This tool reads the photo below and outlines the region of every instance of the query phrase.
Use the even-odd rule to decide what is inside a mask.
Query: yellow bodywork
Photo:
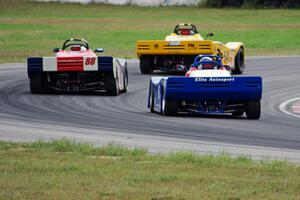
[[[239,42],[231,42],[226,44],[216,41],[208,40],[204,40],[200,34],[188,35],[178,35],[173,33],[167,36],[166,36],[165,40],[138,40],[136,43],[136,52],[138,57],[145,55],[194,55],[207,54],[218,55],[222,57],[223,65],[228,65],[226,66],[234,67],[235,57],[240,48],[244,48],[243,44]]]

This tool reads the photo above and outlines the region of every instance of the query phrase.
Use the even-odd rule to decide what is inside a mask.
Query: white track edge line
[[[299,118],[300,118],[300,116],[290,112],[286,109],[286,106],[290,103],[294,101],[300,100],[300,97],[295,98],[291,99],[285,101],[279,105],[279,110],[284,113],[288,115],[293,116]]]

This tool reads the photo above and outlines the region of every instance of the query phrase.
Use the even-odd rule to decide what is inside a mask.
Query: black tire
[[[150,106],[149,104],[150,110],[151,113],[155,112],[154,109],[154,95],[152,91],[151,90],[150,102]]]
[[[236,117],[241,116],[244,114],[244,111],[236,111],[232,112],[233,117],[234,116],[238,116]]]
[[[119,77],[113,78],[115,77],[107,77],[106,80],[106,93],[111,96],[117,96],[119,93],[118,78]]]
[[[245,61],[244,52],[243,48],[240,48],[235,58],[235,69],[231,72],[234,74],[242,74],[244,72],[245,66]]]
[[[144,55],[140,57],[140,67],[141,73],[146,74],[152,74],[153,72],[153,65],[154,63],[153,56],[146,56]]]
[[[166,116],[173,116],[177,114],[177,109],[178,105],[176,101],[168,101],[163,99],[162,102],[162,109],[161,113]]]
[[[43,89],[42,91],[42,76],[40,75],[33,75],[30,79],[30,92],[33,94],[38,94],[42,93]]]
[[[259,119],[261,114],[261,106],[260,101],[248,101],[246,104],[246,115],[248,119]]]
[[[164,110],[163,115],[168,116],[173,116],[177,114],[177,102],[173,101],[165,101],[165,106]]]

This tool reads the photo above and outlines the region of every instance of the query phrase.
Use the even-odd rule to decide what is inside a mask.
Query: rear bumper
[[[151,99],[153,99],[154,110],[160,113],[163,100],[170,102],[177,102],[178,107],[178,111],[206,114],[215,114],[239,112],[244,112],[248,102],[253,101],[259,101],[262,97],[262,77],[212,77],[204,78],[182,77],[152,77],[150,83],[148,99],[148,108],[150,108]]]
[[[28,77],[30,78],[32,74],[40,74],[44,72],[63,72],[67,73],[78,72],[98,72],[113,73],[113,57],[107,56],[103,56],[95,58],[93,65],[89,65],[87,66],[91,66],[90,68],[86,66],[86,64],[83,63],[84,59],[82,58],[68,58],[69,60],[59,58],[55,57],[29,57],[27,60],[27,69]],[[76,59],[74,60],[71,59]]]
[[[151,40],[146,40],[142,41],[142,40],[136,42],[136,52],[138,56],[138,57],[142,55],[190,55],[209,54],[213,54],[213,50],[214,52],[212,41],[173,41],[155,40],[149,41]]]
[[[214,100],[239,101],[260,100],[262,97],[262,77],[221,77],[199,78],[177,77],[171,77],[167,79],[166,84],[165,99],[172,101],[178,101],[182,100],[189,101],[203,101]]]

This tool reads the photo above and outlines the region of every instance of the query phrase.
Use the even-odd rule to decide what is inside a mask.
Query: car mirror
[[[53,48],[53,52],[55,53],[59,52],[59,48]]]
[[[207,33],[206,37],[210,37],[215,35],[214,34],[212,31],[211,33]]]
[[[103,53],[104,51],[104,49],[102,48],[96,48],[94,52],[99,53]]]

